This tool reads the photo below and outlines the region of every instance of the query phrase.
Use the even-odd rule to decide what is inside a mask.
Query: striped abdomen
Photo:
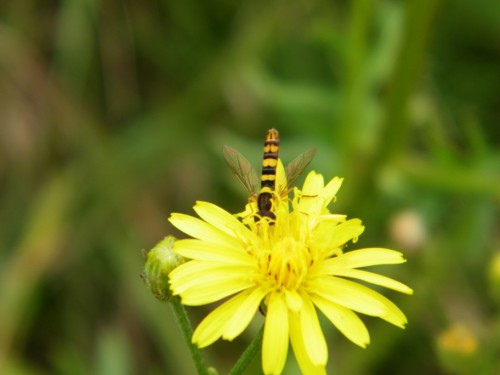
[[[280,143],[278,130],[272,129],[267,132],[266,139],[264,146],[264,154],[262,166],[261,189],[258,195],[257,200],[258,209],[259,209],[258,215],[262,217],[269,217],[275,219],[275,215],[272,211],[271,213],[273,193],[275,189],[276,177],[276,170],[278,162],[279,144]]]
[[[275,190],[276,173],[276,169],[278,161],[279,145],[280,141],[278,131],[274,129],[270,129],[267,134],[264,146],[264,154],[262,166],[262,171],[261,188],[267,187],[271,190]]]

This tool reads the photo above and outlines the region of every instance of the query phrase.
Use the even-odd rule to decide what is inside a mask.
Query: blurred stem
[[[427,44],[432,27],[432,23],[440,1],[430,0],[410,0],[406,6],[406,11],[404,37],[402,41],[400,54],[390,84],[391,89],[386,108],[385,118],[382,124],[380,142],[379,153],[376,158],[379,165],[384,164],[391,159],[407,146],[408,130],[408,104],[417,84],[421,79],[421,73]]]
[[[70,230],[67,225],[67,214],[73,198],[74,184],[71,174],[54,177],[47,181],[40,191],[39,195],[32,199],[32,207],[26,219],[26,225],[22,237],[1,268],[0,281],[0,373],[5,373],[2,369],[10,355],[15,343],[21,347],[27,327],[31,326],[31,318],[29,314],[34,308],[37,288],[49,269],[61,261],[61,255],[68,234]]]
[[[234,366],[229,373],[229,375],[237,375],[242,374],[257,354],[261,351],[261,347],[264,327],[262,327],[256,336],[250,344]]]
[[[344,83],[345,89],[345,98],[342,122],[343,126],[340,127],[340,136],[342,139],[340,143],[344,151],[344,155],[348,155],[352,153],[355,142],[356,134],[356,130],[360,125],[360,116],[361,112],[359,109],[360,104],[364,102],[363,97],[365,93],[364,83],[366,79],[363,74],[365,70],[367,38],[370,21],[372,16],[373,2],[369,0],[356,0],[351,3],[350,19],[348,34],[348,42],[349,48],[347,48],[344,67],[345,71]]]
[[[351,195],[358,198],[359,207],[374,205],[375,182],[378,174],[383,167],[395,160],[404,151],[408,144],[409,129],[408,112],[408,105],[417,85],[421,80],[422,68],[426,54],[426,49],[432,27],[433,20],[441,1],[431,0],[410,0],[405,3],[404,29],[394,70],[387,85],[389,91],[378,136],[378,146],[373,154],[358,154],[352,159],[356,164],[353,168],[364,169],[358,180],[351,183]],[[378,210],[372,210],[373,214]]]
[[[184,337],[189,348],[196,368],[199,375],[209,375],[209,372],[207,368],[201,355],[200,351],[196,345],[192,343],[192,338],[193,332],[192,328],[187,312],[184,307],[181,303],[179,297],[175,297],[171,299],[170,304],[173,310]]]
[[[468,194],[489,197],[493,199],[500,200],[500,181],[497,173],[492,173],[489,169],[471,168],[466,168],[459,166],[453,167],[448,165],[444,166],[437,165],[425,161],[415,157],[401,158],[395,165],[405,180],[416,186],[420,186],[429,187],[437,191],[458,194]]]

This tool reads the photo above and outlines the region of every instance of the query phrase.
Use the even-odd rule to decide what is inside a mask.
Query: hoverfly
[[[316,149],[312,148],[299,155],[288,164],[285,169],[287,186],[276,192],[276,170],[278,163],[279,145],[280,143],[278,130],[274,129],[270,129],[267,133],[264,145],[264,154],[263,158],[260,189],[257,188],[259,179],[257,173],[248,160],[240,153],[236,150],[228,146],[224,146],[223,152],[226,163],[234,174],[242,184],[250,195],[250,199],[256,201],[258,209],[256,220],[263,217],[267,217],[271,219],[276,219],[276,214],[272,211],[273,205],[273,197],[277,194],[284,196],[289,192],[288,188],[300,175],[309,164],[316,153]]]

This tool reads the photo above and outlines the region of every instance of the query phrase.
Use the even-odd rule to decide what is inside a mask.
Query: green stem
[[[243,372],[248,366],[254,358],[261,350],[262,340],[264,327],[262,327],[256,336],[241,356],[229,373],[229,375],[239,375],[243,373]]]
[[[192,336],[193,332],[191,324],[186,311],[184,307],[181,303],[179,298],[175,297],[170,300],[170,304],[174,312],[181,330],[190,350],[195,366],[199,375],[210,375],[201,355],[200,351],[197,346],[192,343]]]
[[[402,46],[392,78],[388,84],[391,89],[388,95],[385,116],[381,127],[380,142],[381,146],[375,161],[380,165],[394,159],[407,145],[409,134],[408,107],[418,85],[422,80],[421,75],[425,62],[426,52],[432,29],[435,25],[434,20],[440,1],[430,0],[410,0],[405,3],[405,17]]]

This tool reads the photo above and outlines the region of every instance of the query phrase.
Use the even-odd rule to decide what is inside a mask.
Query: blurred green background
[[[175,1],[22,0],[0,2],[0,374],[194,374],[194,368],[169,306],[154,299],[139,277],[143,266],[141,250],[151,248],[167,234],[178,235],[166,220],[172,211],[191,213],[195,200],[208,200],[237,213],[248,198],[221,158],[224,143],[237,148],[258,167],[266,130],[275,126],[280,132],[284,162],[313,145],[319,150],[311,166],[329,178],[338,175],[346,178],[333,211],[362,219],[367,229],[354,248],[380,246],[402,250],[409,261],[404,266],[376,268],[416,289],[413,298],[385,291],[406,313],[410,323],[405,331],[365,316],[373,343],[364,351],[347,341],[328,323],[323,324],[329,343],[329,374],[500,374],[500,4],[497,0],[263,1]],[[262,324],[260,316],[234,343],[219,342],[203,351],[208,362],[225,374]],[[285,373],[298,374],[296,362],[290,357]],[[196,323],[208,309],[189,309]],[[260,374],[260,360],[255,360],[248,374]]]

